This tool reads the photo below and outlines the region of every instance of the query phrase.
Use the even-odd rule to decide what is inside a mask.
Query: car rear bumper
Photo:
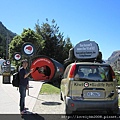
[[[103,101],[92,101],[78,100],[73,100],[69,97],[66,97],[66,104],[69,110],[72,111],[89,111],[90,110],[97,111],[95,110],[100,111],[107,111],[111,110],[112,111],[116,111],[116,113],[119,109],[118,104],[118,98],[114,99],[115,100]]]

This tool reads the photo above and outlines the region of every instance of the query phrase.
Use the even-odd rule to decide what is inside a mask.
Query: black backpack
[[[19,83],[20,81],[19,76],[19,72],[17,72],[13,74],[13,78],[12,83],[13,87],[19,87]]]

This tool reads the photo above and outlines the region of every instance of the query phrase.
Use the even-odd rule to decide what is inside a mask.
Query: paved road
[[[3,78],[4,77],[0,76],[0,120],[40,120],[42,117],[37,114],[32,112],[34,106],[36,102],[37,98],[39,94],[40,89],[42,85],[42,82],[32,81],[28,82],[30,83],[29,86],[30,84],[29,93],[29,97],[27,94],[26,97],[26,107],[28,107],[30,112],[27,113],[31,113],[30,114],[22,116],[22,119],[21,117],[19,109],[19,101],[20,95],[19,97],[19,92],[16,87],[13,87],[12,84],[3,84]],[[11,79],[12,81],[12,76]]]
[[[45,113],[50,114],[65,114],[64,109],[64,105],[65,105],[63,101],[60,100],[60,98],[59,94],[54,94],[50,95],[39,95],[34,108],[33,107],[33,112],[35,112],[39,114],[47,114]]]
[[[27,106],[31,109],[29,110],[33,112],[28,112],[29,114],[21,116],[22,115],[18,114],[19,112],[19,105],[18,107],[19,101],[19,94],[17,90],[10,85],[12,84],[2,84],[2,79],[0,75],[0,95],[1,93],[0,102],[0,120],[64,120],[68,119],[71,120],[75,120],[75,117],[85,117],[85,119],[88,119],[89,116],[74,116],[74,118],[69,118],[72,116],[65,116],[64,109],[64,102],[61,101],[59,95],[40,95],[37,97],[39,91],[40,90],[36,88],[40,88],[39,84],[36,82],[33,83],[33,81],[30,82],[31,87],[30,90],[30,96],[27,96],[26,100],[27,102]],[[35,107],[34,104],[33,104],[36,100]],[[80,120],[84,119],[82,118],[80,118]],[[92,117],[96,117],[98,116],[94,116]],[[7,113],[9,114],[4,114]],[[34,105],[34,109],[33,107]],[[99,115],[98,117],[100,117]],[[104,117],[106,117],[105,115]],[[114,115],[113,117],[115,117]],[[12,94],[9,94],[10,93]]]
[[[99,115],[101,113],[94,113],[97,115],[95,115],[91,113],[90,114],[89,116],[87,111],[86,113],[83,114],[85,115],[73,116],[66,116],[64,110],[64,105],[65,105],[63,101],[60,100],[60,96],[58,95],[39,95],[39,96],[36,103],[34,108],[33,111],[34,112],[35,112],[45,119],[46,120],[68,120],[66,119],[73,120],[79,119],[81,120],[91,118],[91,120],[96,119],[94,118],[104,119],[108,119],[110,120],[110,118],[113,120],[114,117],[114,120],[117,120],[119,116],[117,116],[113,115],[109,116],[105,114],[103,116]],[[46,115],[47,114],[49,115]]]

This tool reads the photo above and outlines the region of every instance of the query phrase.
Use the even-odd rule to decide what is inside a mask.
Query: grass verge
[[[41,90],[40,89],[40,94],[59,94],[60,93],[60,89],[50,84],[46,84],[48,83],[44,84],[43,83]]]

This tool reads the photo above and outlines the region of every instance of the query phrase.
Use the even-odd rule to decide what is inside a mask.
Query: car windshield
[[[77,67],[75,68],[77,68],[75,72],[75,80],[86,81],[104,81],[102,82],[107,81],[114,81],[112,79],[111,70],[110,72],[110,67],[108,66],[94,65],[88,65],[90,66],[86,65],[77,65]]]

